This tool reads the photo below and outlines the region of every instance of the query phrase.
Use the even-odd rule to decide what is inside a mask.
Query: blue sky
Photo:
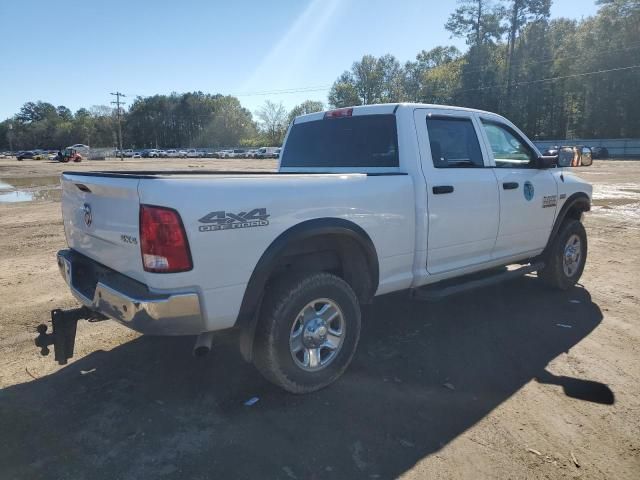
[[[43,100],[75,110],[79,107],[106,104],[111,100],[109,93],[119,89],[130,97],[199,90],[206,92],[238,95],[243,105],[254,112],[266,99],[282,101],[288,109],[306,99],[326,100],[328,86],[357,59],[368,53],[375,55],[391,53],[402,62],[414,58],[418,51],[450,43],[464,49],[464,41],[451,39],[443,24],[456,5],[455,0],[180,0],[90,0],[1,0],[0,17],[3,33],[0,48],[0,119],[12,116],[25,101]],[[552,17],[578,18],[594,14],[597,10],[593,0],[553,0]],[[273,90],[307,90],[295,93],[273,93]]]

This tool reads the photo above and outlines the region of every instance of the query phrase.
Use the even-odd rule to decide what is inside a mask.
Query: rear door
[[[140,281],[144,281],[139,241],[139,214],[138,179],[129,178],[80,175],[65,173],[62,177],[62,210],[65,233],[69,247],[104,265]]]
[[[480,114],[480,119],[484,137],[498,183],[500,198],[500,223],[497,240],[492,257],[496,259],[530,254],[541,250],[545,247],[553,225],[557,202],[557,185],[550,169],[537,169],[534,162],[538,154],[520,132],[501,120]]]
[[[488,164],[483,144],[478,138],[479,124],[475,114],[467,111],[438,109],[416,109],[414,116],[419,142],[422,166],[426,182],[428,219],[427,270],[430,274],[438,274],[484,263],[490,261],[497,234],[499,218],[499,202],[496,178]]]

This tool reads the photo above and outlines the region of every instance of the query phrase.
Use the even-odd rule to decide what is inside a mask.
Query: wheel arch
[[[591,202],[589,196],[583,192],[576,192],[567,198],[557,215],[550,235],[546,246],[543,255],[547,254],[564,221],[568,218],[579,220],[584,212],[591,210]]]
[[[247,361],[251,361],[255,329],[264,293],[270,280],[290,271],[330,271],[338,267],[341,276],[353,289],[361,303],[368,303],[373,297],[378,287],[379,279],[379,265],[377,252],[371,239],[362,227],[351,221],[339,218],[320,218],[305,221],[291,227],[277,237],[262,254],[253,271],[246,288],[237,321],[236,326],[240,331],[240,349],[243,356]]]

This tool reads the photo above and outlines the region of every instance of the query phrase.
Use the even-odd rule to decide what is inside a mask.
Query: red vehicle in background
[[[79,154],[77,150],[73,148],[67,148],[62,151],[59,151],[57,157],[56,157],[58,161],[63,163],[76,162],[81,162],[83,157]]]

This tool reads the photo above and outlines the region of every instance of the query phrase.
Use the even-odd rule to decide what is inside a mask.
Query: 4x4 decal
[[[199,219],[199,222],[206,224],[199,227],[199,232],[207,232],[232,229],[266,226],[270,223],[266,220],[271,216],[267,214],[266,208],[256,208],[248,212],[233,213],[222,211],[211,212]]]

